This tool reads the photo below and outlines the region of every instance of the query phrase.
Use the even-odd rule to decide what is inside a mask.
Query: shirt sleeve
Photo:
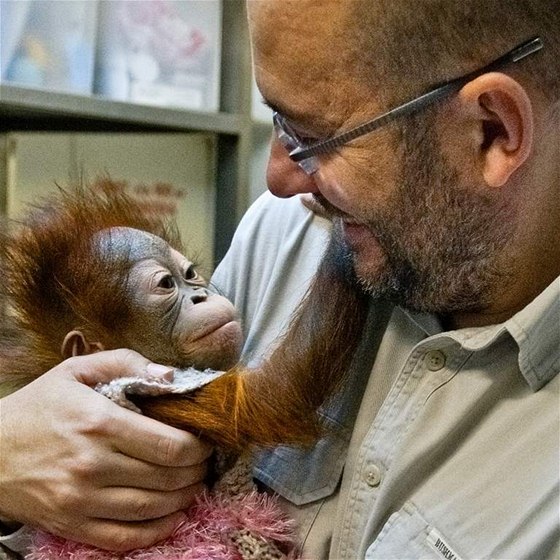
[[[0,535],[0,560],[6,559],[19,558],[25,555],[30,545],[33,531],[30,527],[24,525],[12,533],[5,535]],[[4,550],[4,557],[1,556]]]
[[[216,270],[211,280],[211,287],[231,300],[240,314],[245,337],[243,359],[250,363],[257,363],[275,345],[305,293],[324,253],[330,233],[330,222],[318,216],[303,206],[299,197],[279,199],[266,192],[251,207],[242,220],[235,234],[228,252]]]

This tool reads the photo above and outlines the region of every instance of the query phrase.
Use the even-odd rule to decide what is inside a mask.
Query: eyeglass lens
[[[307,146],[301,142],[295,133],[290,128],[288,124],[282,116],[275,111],[273,114],[273,123],[275,132],[279,140],[289,154],[296,148],[306,148]],[[307,175],[313,175],[318,169],[318,163],[316,157],[310,157],[297,162],[299,166]]]

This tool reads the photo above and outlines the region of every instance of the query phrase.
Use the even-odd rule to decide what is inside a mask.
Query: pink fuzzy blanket
[[[255,491],[234,497],[218,493],[206,493],[200,496],[193,506],[187,511],[188,517],[169,538],[148,548],[134,550],[124,553],[116,553],[67,540],[42,532],[36,533],[30,552],[25,556],[26,560],[247,560],[300,559],[296,544],[295,524],[282,513],[274,497]]]

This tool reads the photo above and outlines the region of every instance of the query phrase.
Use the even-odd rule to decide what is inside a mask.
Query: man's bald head
[[[290,57],[309,57],[308,73],[315,73],[318,81],[326,80],[326,68],[332,73],[341,71],[385,98],[385,104],[390,106],[417,95],[435,83],[463,74],[492,60],[530,37],[538,35],[544,40],[545,48],[539,55],[514,70],[527,77],[542,94],[552,100],[560,98],[560,73],[557,62],[560,58],[560,13],[557,0],[422,0],[412,6],[408,0],[330,0],[326,2],[319,0],[249,0],[249,12],[254,46],[276,54],[290,65]],[[281,43],[283,34],[290,30],[297,31],[300,40]],[[320,34],[325,38],[321,52],[315,49]]]

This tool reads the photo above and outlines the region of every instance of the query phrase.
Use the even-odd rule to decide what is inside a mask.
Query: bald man
[[[268,188],[283,201],[266,194],[247,215],[214,281],[241,308],[248,333],[246,355],[257,361],[274,342],[312,275],[329,234],[337,237],[371,301],[370,318],[348,383],[326,415],[334,430],[309,453],[282,448],[260,455],[254,476],[283,499],[287,509],[299,520],[306,557],[340,559],[495,558],[559,558],[559,495],[560,241],[560,13],[557,2],[544,0],[439,0],[415,2],[257,0],[248,4],[255,75],[264,100],[274,111],[275,130],[267,172]],[[297,194],[311,195],[319,214],[313,214],[302,205]]]

